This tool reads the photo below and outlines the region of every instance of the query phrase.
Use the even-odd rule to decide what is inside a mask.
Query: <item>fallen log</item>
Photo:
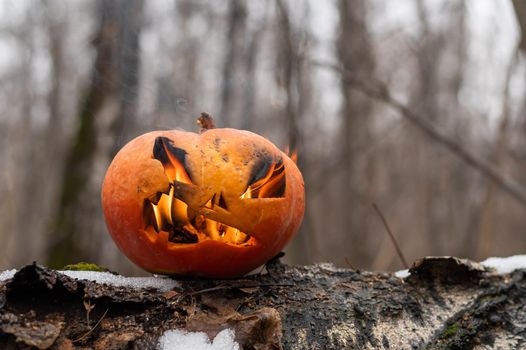
[[[123,277],[106,273],[107,283],[77,278],[34,264],[23,267],[10,278],[0,281],[0,349],[158,349],[168,331],[203,332],[212,340],[225,329],[230,329],[234,342],[243,349],[420,349],[526,348],[526,270],[517,270],[509,274],[499,275],[476,263],[455,258],[425,258],[413,264],[408,277],[400,278],[390,273],[376,273],[336,268],[329,264],[290,267],[277,261],[269,265],[266,272],[234,280],[205,280],[189,279],[175,281],[159,277],[159,285],[141,287],[141,278],[128,285],[111,283],[113,275],[116,280]]]

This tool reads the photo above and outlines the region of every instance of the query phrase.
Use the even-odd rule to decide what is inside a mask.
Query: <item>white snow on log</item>
[[[405,278],[410,276],[409,269],[403,269],[405,270],[401,270],[394,273],[395,276],[399,278]]]
[[[205,332],[189,332],[178,330],[167,330],[159,339],[159,350],[184,350],[188,349],[197,350],[239,350],[240,348],[239,344],[234,339],[234,330],[226,329],[217,334],[217,335],[211,342]]]
[[[87,271],[78,271],[64,270],[62,271],[56,271],[74,279],[94,281],[98,283],[104,283],[110,285],[121,287],[128,287],[137,289],[146,288],[154,288],[164,292],[172,290],[180,285],[178,282],[167,277],[126,277],[105,272]],[[10,270],[0,271],[0,281],[4,281],[13,277],[17,271],[15,268]]]
[[[177,281],[166,277],[126,277],[119,275],[115,275],[107,272],[85,271],[77,271],[63,270],[65,271],[57,271],[74,279],[96,281],[94,282],[109,284],[109,285],[127,287],[139,289],[144,288],[154,288],[164,292],[172,290],[179,285]]]
[[[487,268],[494,269],[497,274],[507,274],[512,272],[518,269],[526,269],[526,255],[514,255],[516,256],[504,257],[490,257],[480,263]],[[410,274],[408,269],[395,272],[394,275],[399,278],[407,278]]]
[[[489,268],[493,268],[499,274],[506,274],[518,269],[526,269],[526,255],[516,255],[509,257],[491,257],[481,262],[482,265]]]
[[[15,274],[17,270],[15,269],[12,269],[10,270],[1,271],[0,274],[0,281],[3,281],[12,278]]]

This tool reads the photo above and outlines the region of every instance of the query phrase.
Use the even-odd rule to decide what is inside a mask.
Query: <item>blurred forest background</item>
[[[284,149],[288,144],[297,150],[306,185],[307,209],[301,232],[287,249],[286,261],[296,263],[330,261],[336,264],[376,270],[403,268],[373,205],[380,207],[408,261],[427,255],[453,255],[475,259],[526,252],[526,46],[521,29],[526,31],[526,4],[522,1],[388,0],[276,1],[122,0],[107,1],[13,0],[0,3],[0,270],[36,260],[56,267],[83,260],[99,263],[122,273],[141,274],[116,248],[106,230],[101,211],[100,188],[105,171],[114,153],[133,137],[150,130],[180,128],[196,131],[195,119],[203,110],[214,114],[218,125],[247,129],[266,136]]]

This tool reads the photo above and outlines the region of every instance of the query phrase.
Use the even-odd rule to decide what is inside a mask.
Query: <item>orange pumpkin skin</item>
[[[176,130],[151,132],[138,137],[123,147],[114,158],[107,171],[102,188],[102,205],[107,226],[115,244],[136,264],[151,273],[200,276],[211,278],[232,278],[244,275],[266,262],[280,252],[297,231],[302,221],[304,210],[304,185],[302,176],[295,163],[268,140],[251,132],[233,129],[212,129],[199,134]],[[169,140],[173,146],[185,151],[185,166],[191,178],[192,183],[173,182],[175,196],[184,202],[193,213],[237,229],[251,237],[246,244],[237,244],[211,239],[200,240],[196,243],[174,243],[169,240],[169,233],[165,231],[156,232],[145,214],[145,207],[150,199],[169,190],[171,182],[162,163],[152,153],[156,142],[159,137]],[[254,169],[264,159],[281,160],[285,170],[285,192],[277,198],[241,198],[246,191]],[[224,205],[211,207],[207,205],[214,196],[221,194]]]

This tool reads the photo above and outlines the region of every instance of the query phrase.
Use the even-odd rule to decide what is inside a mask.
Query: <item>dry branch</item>
[[[379,208],[376,204],[373,204],[373,207],[376,212],[380,218],[383,224],[398,255],[405,269],[409,268],[407,261],[404,256],[392,231],[385,217]]]
[[[505,176],[499,171],[478,157],[474,155],[459,143],[436,130],[433,125],[417,114],[404,104],[400,102],[392,96],[386,84],[378,81],[365,80],[360,78],[356,75],[332,63],[317,61],[315,60],[310,62],[317,66],[333,70],[339,73],[347,84],[371,98],[384,103],[397,111],[403,117],[427,135],[434,141],[440,144],[457,156],[467,164],[492,181],[521,204],[526,206],[526,189]]]

